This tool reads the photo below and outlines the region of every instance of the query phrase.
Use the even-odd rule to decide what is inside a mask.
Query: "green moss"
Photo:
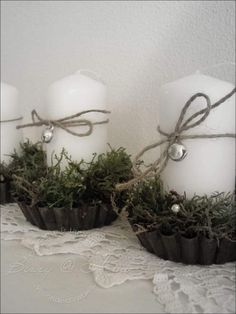
[[[41,143],[32,144],[29,140],[20,144],[19,152],[14,151],[10,156],[11,160],[9,164],[1,163],[0,168],[0,173],[6,180],[11,182],[11,186],[13,195],[18,196],[20,195],[24,200],[29,200],[29,196],[27,191],[19,188],[19,186],[13,178],[13,176],[21,177],[21,181],[28,182],[32,184],[40,178],[45,176],[47,171],[46,154],[43,149]]]
[[[132,176],[132,164],[130,158],[130,156],[126,153],[124,148],[114,149],[110,148],[110,152],[96,156],[96,154],[90,164],[89,162],[87,171],[84,173],[86,189],[84,193],[84,198],[87,200],[96,199],[100,200],[104,202],[109,202],[111,197],[115,192],[115,185],[121,182],[129,180]],[[126,193],[119,193],[119,202],[121,199]]]
[[[187,237],[191,237],[202,234],[210,238],[215,238],[219,239],[225,237],[235,239],[236,231],[236,225],[235,196],[231,194],[221,193],[215,193],[210,196],[195,196],[189,199],[185,195],[180,195],[174,191],[164,192],[162,183],[159,178],[151,178],[136,185],[129,193],[127,201],[127,208],[129,215],[129,219],[132,225],[149,230],[160,228],[166,234],[171,234],[179,232]],[[171,209],[173,204],[177,204],[181,207],[178,213],[174,213]]]
[[[77,207],[81,202],[92,203],[111,203],[112,198],[120,207],[124,203],[126,196],[125,192],[119,193],[115,193],[115,184],[128,180],[132,177],[132,164],[129,155],[126,153],[124,148],[114,149],[110,148],[109,152],[98,155],[94,155],[93,159],[88,163],[82,160],[79,162],[73,161],[63,149],[60,156],[56,157],[56,163],[47,168],[46,161],[46,156],[41,147],[36,146],[27,142],[28,145],[22,144],[20,153],[15,152],[12,156],[13,160],[9,167],[13,183],[13,189],[15,195],[33,203],[37,203],[42,206],[55,207]],[[62,162],[66,159],[67,163],[67,167],[62,170]]]
[[[45,174],[46,166],[46,154],[43,149],[41,143],[32,144],[29,140],[23,143],[20,143],[19,153],[15,151],[10,155],[11,159],[8,165],[4,163],[4,162],[0,164],[0,168],[1,174],[7,178],[11,178],[12,174],[16,174],[21,175],[23,174],[31,178],[36,178]]]

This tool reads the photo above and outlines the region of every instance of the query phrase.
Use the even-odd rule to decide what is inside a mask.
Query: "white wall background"
[[[200,68],[218,63],[235,61],[235,1],[229,1],[1,1],[1,20],[1,79],[16,86],[20,92],[20,101],[26,121],[30,119],[30,112],[34,107],[43,112],[44,96],[50,83],[81,68],[91,69],[99,73],[108,86],[108,103],[112,113],[111,122],[109,126],[109,142],[114,146],[125,146],[132,155],[145,145],[157,139],[156,128],[158,121],[157,98],[159,87],[164,83],[192,73]],[[231,65],[218,68],[209,68],[205,73],[233,82],[235,68]],[[25,134],[32,139],[37,138],[32,129]]]

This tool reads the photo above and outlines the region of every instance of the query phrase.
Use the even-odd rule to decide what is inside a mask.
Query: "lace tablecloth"
[[[235,263],[230,263],[223,265],[201,266],[188,266],[160,259],[144,250],[133,233],[129,225],[125,216],[118,217],[120,218],[110,226],[81,232],[69,232],[47,231],[41,230],[27,222],[16,204],[8,204],[1,207],[1,236],[3,240],[19,240],[22,245],[34,251],[37,255],[41,256],[59,254],[76,254],[86,259],[89,271],[93,273],[94,281],[96,285],[105,288],[110,288],[116,285],[120,285],[129,280],[135,280],[140,279],[151,280],[153,284],[153,292],[156,296],[156,301],[163,305],[166,313],[235,313]]]

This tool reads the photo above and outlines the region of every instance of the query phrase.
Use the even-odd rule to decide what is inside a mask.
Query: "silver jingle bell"
[[[171,211],[176,214],[180,211],[180,205],[178,204],[173,204],[171,207]]]
[[[51,142],[51,141],[53,137],[53,132],[54,128],[55,127],[51,126],[47,128],[42,132],[42,140],[44,143],[48,143]]]
[[[183,160],[186,156],[187,155],[187,151],[186,147],[183,144],[179,143],[175,143],[171,145],[168,150],[168,156],[174,161],[179,161]]]

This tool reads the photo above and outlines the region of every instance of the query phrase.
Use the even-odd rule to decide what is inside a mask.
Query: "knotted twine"
[[[203,93],[197,93],[192,96],[186,103],[182,109],[178,120],[174,130],[172,133],[165,132],[158,126],[157,130],[164,138],[156,143],[149,145],[143,148],[136,156],[133,162],[133,168],[134,178],[127,182],[116,185],[116,190],[120,191],[131,188],[135,184],[141,180],[147,177],[152,175],[159,176],[164,169],[167,165],[169,160],[168,151],[171,145],[175,143],[181,142],[181,140],[190,139],[198,139],[221,138],[236,138],[236,133],[210,134],[199,134],[187,135],[182,133],[199,125],[206,120],[212,110],[219,106],[232,96],[236,91],[235,87],[231,92],[226,95],[214,104],[211,105],[210,97]],[[167,144],[165,148],[158,159],[153,163],[143,172],[139,169],[138,164],[140,164],[139,160],[146,152],[164,144]],[[190,106],[194,100],[201,97],[203,97],[206,101],[206,108],[199,111],[190,116],[185,122],[184,120],[185,116]],[[198,118],[194,123],[193,120],[197,118]]]
[[[97,122],[91,122],[90,120],[86,119],[75,119],[85,114],[93,112],[108,114],[111,112],[106,110],[90,109],[92,110],[86,110],[60,119],[54,120],[44,119],[40,117],[36,110],[33,110],[31,113],[32,121],[34,122],[26,124],[16,126],[17,129],[29,127],[42,126],[44,125],[49,127],[53,126],[54,127],[60,128],[69,133],[75,136],[80,137],[88,136],[92,134],[94,125],[103,124],[109,123],[109,119]],[[82,126],[87,126],[88,128],[87,132],[81,133],[73,131],[68,128],[75,127],[80,127]],[[37,117],[38,121],[35,121]]]

